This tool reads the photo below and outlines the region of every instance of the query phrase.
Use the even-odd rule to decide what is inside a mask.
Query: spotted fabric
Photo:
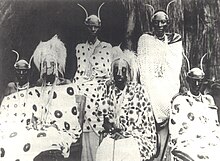
[[[174,100],[172,104],[172,109],[171,113],[170,118],[169,128],[171,136],[171,142],[172,150],[174,154],[177,152],[182,152],[186,154],[196,161],[204,160],[211,161],[215,161],[220,159],[219,151],[220,145],[220,132],[218,119],[217,114],[217,109],[214,103],[213,98],[209,95],[204,95],[194,96],[189,92],[182,95],[177,96]]]
[[[78,63],[77,71],[75,75],[74,80],[75,83],[78,87],[78,93],[86,96],[85,118],[83,127],[83,131],[86,132],[90,132],[92,131],[99,135],[99,132],[103,130],[102,125],[102,118],[97,118],[98,115],[96,110],[95,109],[97,105],[96,102],[97,98],[98,100],[97,94],[97,90],[99,87],[99,83],[106,80],[110,77],[110,73],[112,58],[112,47],[109,43],[97,41],[93,44],[89,44],[88,42],[80,44],[79,43],[76,47],[77,65]]]
[[[31,161],[40,153],[47,150],[60,150],[65,158],[69,156],[71,144],[76,142],[80,136],[81,130],[78,119],[79,113],[75,99],[75,93],[76,87],[68,85],[62,85],[54,87],[56,88],[52,91],[50,86],[44,88],[44,90],[40,87],[34,87],[23,91],[17,92],[5,97],[1,105],[0,114],[0,160],[3,161],[15,160],[24,161]]]
[[[118,127],[124,130],[124,135],[128,137],[133,137],[138,143],[141,156],[141,160],[144,161],[148,160],[153,157],[156,151],[156,133],[155,122],[151,105],[150,101],[142,86],[139,84],[134,83],[130,83],[125,86],[123,91],[119,90],[118,88],[113,85],[108,88],[106,87],[101,89],[107,89],[104,96],[100,98],[99,102],[98,113],[106,115],[116,123]],[[125,146],[127,145],[122,145]]]

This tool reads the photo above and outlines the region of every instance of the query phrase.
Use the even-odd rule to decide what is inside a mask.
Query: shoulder
[[[139,41],[150,37],[153,37],[153,34],[150,32],[146,32],[144,33],[139,37]]]
[[[100,44],[102,48],[112,48],[112,45],[109,43],[105,42],[101,42]]]
[[[76,45],[76,49],[80,49],[84,47],[86,44],[87,43],[80,43]]]
[[[204,99],[209,103],[209,107],[213,109],[218,109],[218,108],[215,104],[214,100],[212,96],[208,94],[204,95],[203,94],[203,99]]]
[[[168,44],[170,44],[182,41],[182,38],[180,34],[174,33],[166,33],[166,34],[168,37]]]
[[[7,86],[9,88],[14,88],[16,86],[15,82],[9,82]]]
[[[182,92],[184,93],[179,93],[174,96],[171,101],[172,104],[176,104],[175,103],[186,99],[187,96],[188,98],[187,92]]]

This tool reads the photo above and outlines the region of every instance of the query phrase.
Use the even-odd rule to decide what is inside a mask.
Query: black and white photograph
[[[0,161],[220,161],[220,156],[220,13],[220,0],[0,0]]]

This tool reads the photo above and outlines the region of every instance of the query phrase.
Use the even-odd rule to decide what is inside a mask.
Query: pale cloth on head
[[[119,59],[123,59],[128,62],[129,66],[131,70],[131,78],[129,78],[128,82],[134,82],[132,81],[136,82],[137,80],[138,66],[137,62],[137,58],[135,52],[128,50],[122,51],[120,47],[121,46],[116,46],[112,48],[113,56],[112,61],[113,59],[113,64],[115,60]],[[111,74],[111,79],[113,76]],[[114,72],[110,73],[112,74]]]
[[[67,53],[64,43],[59,39],[57,35],[56,35],[49,40],[45,42],[43,42],[41,41],[36,48],[34,52],[34,54],[33,59],[34,63],[39,71],[41,70],[41,64],[45,58],[46,56],[50,55],[56,60],[58,64],[57,67],[59,72],[63,75],[64,75],[65,71],[65,69]]]

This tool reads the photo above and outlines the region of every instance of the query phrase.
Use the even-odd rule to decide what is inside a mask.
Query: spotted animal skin
[[[81,130],[78,119],[79,113],[77,106],[75,95],[75,87],[71,83],[70,85],[50,86],[42,88],[43,87],[35,87],[22,91],[11,94],[3,99],[0,110],[0,160],[3,161],[15,160],[24,161],[31,161],[40,153],[47,150],[61,150],[64,157],[68,157],[69,155],[71,144],[76,142],[80,136]]]

